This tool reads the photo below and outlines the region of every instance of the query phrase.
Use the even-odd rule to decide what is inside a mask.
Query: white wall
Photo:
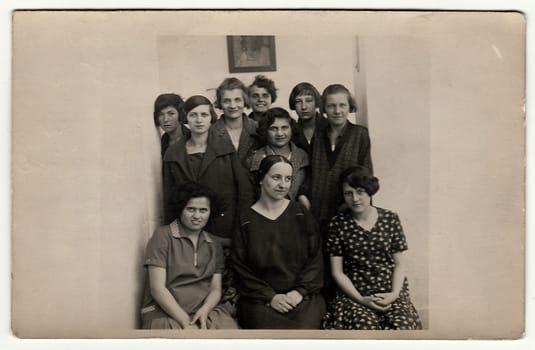
[[[511,317],[520,309],[512,300],[522,300],[514,282],[519,279],[518,250],[518,202],[511,206],[512,212],[493,212],[492,225],[481,221],[491,209],[493,194],[502,190],[516,198],[522,194],[518,143],[499,148],[513,138],[522,138],[515,109],[509,104],[488,103],[521,95],[523,60],[514,55],[522,46],[518,27],[507,21],[488,20],[460,31],[467,20],[434,20],[424,13],[395,15],[345,12],[338,16],[304,13],[299,17],[290,12],[273,16],[231,13],[218,17],[208,13],[135,12],[125,16],[122,12],[68,13],[49,12],[43,13],[20,13],[15,16],[13,94],[13,279],[14,331],[23,337],[84,337],[115,336],[135,327],[139,301],[142,250],[159,221],[160,185],[159,139],[152,122],[153,99],[161,92],[175,91],[183,95],[205,94],[207,88],[214,88],[228,75],[225,34],[276,34],[277,72],[267,72],[280,89],[280,106],[286,106],[288,93],[295,84],[306,79],[322,90],[329,83],[337,82],[360,87],[357,98],[366,98],[374,164],[382,186],[375,203],[400,213],[410,246],[410,275],[413,299],[419,308],[430,307],[431,326],[446,334],[466,318],[473,320],[463,331],[478,326],[477,320],[505,314]],[[488,163],[496,172],[488,195],[479,161],[490,158]],[[503,283],[491,300],[477,297],[492,290],[493,280],[485,279],[488,267]],[[356,33],[361,37],[362,72],[354,73]],[[458,182],[459,160],[470,176],[464,178],[478,191],[475,195],[466,189],[466,182]],[[491,256],[480,254],[474,266],[474,246],[492,252]],[[511,235],[497,250],[489,237],[506,240],[502,232]],[[248,84],[256,74],[233,74]],[[287,35],[302,27],[308,36],[292,37]],[[497,318],[492,329],[499,332],[507,328]],[[470,54],[469,68],[464,68],[463,51]],[[501,50],[502,59],[497,59],[492,44]],[[465,200],[469,207],[451,205]],[[475,134],[479,141],[467,148]],[[511,186],[503,187],[502,176]],[[490,85],[493,93],[484,93]]]

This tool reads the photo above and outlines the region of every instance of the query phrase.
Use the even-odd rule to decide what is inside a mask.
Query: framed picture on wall
[[[275,41],[274,36],[259,36],[243,35],[241,36],[227,36],[228,60],[230,73],[253,72],[259,72],[276,71],[276,64]]]

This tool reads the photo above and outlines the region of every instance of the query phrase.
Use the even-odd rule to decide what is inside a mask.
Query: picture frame
[[[263,36],[242,35],[238,36],[227,36],[227,42],[229,73],[255,72],[265,72],[276,71],[276,61],[275,40],[275,36]]]

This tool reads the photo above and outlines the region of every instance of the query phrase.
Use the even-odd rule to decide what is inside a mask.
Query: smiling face
[[[261,186],[262,196],[266,196],[272,200],[280,200],[285,198],[288,193],[292,180],[292,175],[293,171],[291,165],[287,163],[283,162],[276,162],[270,169],[266,174],[261,182]]]
[[[188,231],[191,231],[186,233],[196,233],[201,231],[206,225],[209,219],[210,215],[210,202],[209,198],[205,197],[197,197],[190,199],[182,211],[180,218],[180,222],[183,227]]]
[[[351,187],[348,183],[344,183],[342,188],[344,200],[346,204],[353,214],[359,215],[368,211],[371,207],[371,198],[368,194],[363,188],[359,187],[355,188]]]
[[[267,136],[266,134],[268,144],[276,148],[281,148],[286,146],[290,142],[292,130],[289,120],[282,118],[275,118],[273,123],[268,127],[267,132]]]
[[[244,92],[240,89],[235,89],[231,90],[223,90],[221,98],[221,107],[223,111],[226,118],[235,119],[239,118],[242,116],[245,105]]]
[[[158,121],[161,128],[167,133],[173,133],[179,126],[179,114],[176,108],[172,106],[168,106],[160,110],[158,117]]]
[[[207,133],[211,125],[212,117],[210,111],[210,107],[207,105],[199,105],[188,112],[186,118],[192,134],[202,134]]]
[[[325,101],[325,111],[327,115],[328,119],[332,127],[341,127],[346,124],[349,113],[350,107],[349,102],[349,98],[347,94],[343,92],[327,95]]]
[[[252,110],[256,112],[266,112],[270,108],[272,103],[272,99],[270,93],[264,88],[253,85],[249,90],[249,96]]]
[[[315,115],[316,108],[316,104],[314,96],[306,94],[298,95],[295,99],[295,110],[298,115],[300,119],[307,120],[313,118]]]

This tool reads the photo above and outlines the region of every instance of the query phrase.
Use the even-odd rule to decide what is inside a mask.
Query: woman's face
[[[367,211],[371,206],[371,198],[363,188],[359,187],[355,188],[351,187],[348,183],[343,183],[343,194],[344,200],[349,209],[355,214],[361,214]]]
[[[162,129],[167,133],[173,133],[179,126],[179,114],[176,108],[172,106],[168,106],[160,110],[158,117],[159,124]]]
[[[231,90],[224,90],[222,93],[221,102],[221,106],[223,110],[225,118],[236,119],[242,117],[243,112],[245,105],[244,94],[241,89],[235,89]]]
[[[300,119],[307,120],[315,117],[316,105],[314,96],[310,95],[298,95],[295,99],[295,109]]]
[[[268,197],[273,200],[281,200],[285,198],[288,193],[292,180],[292,168],[290,164],[283,162],[277,162],[272,166],[268,172],[264,177],[261,183],[262,195]]]
[[[209,131],[211,124],[211,120],[212,118],[209,105],[199,105],[187,113],[187,120],[190,130],[192,134],[203,134]]]
[[[343,92],[326,95],[325,106],[325,111],[331,126],[340,127],[346,124],[349,113],[349,99],[347,94]]]
[[[266,112],[270,108],[272,103],[272,99],[270,93],[264,88],[258,87],[254,84],[249,91],[249,96],[252,109],[256,112]]]
[[[209,219],[210,215],[210,202],[209,198],[205,197],[196,197],[189,200],[182,212],[180,216],[180,224],[188,230],[195,232],[201,231],[206,225]]]
[[[292,131],[290,123],[287,119],[281,118],[275,118],[273,123],[268,127],[267,132],[267,138],[268,144],[274,147],[279,148],[286,146],[291,140],[291,135]]]

